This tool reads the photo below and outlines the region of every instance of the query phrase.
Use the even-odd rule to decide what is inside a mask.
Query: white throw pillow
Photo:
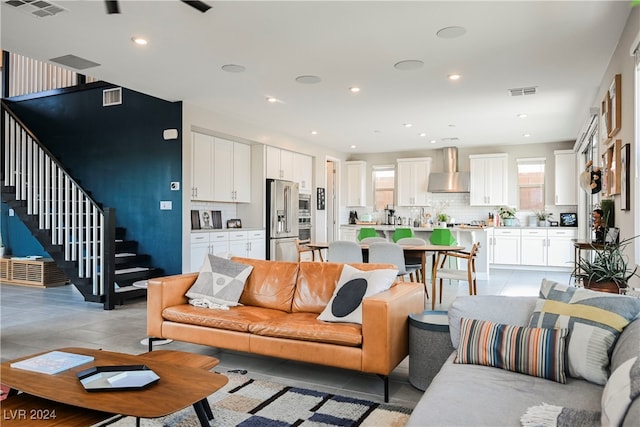
[[[634,396],[640,393],[640,363],[637,356],[624,362],[612,373],[603,390],[601,406],[602,410],[601,422],[602,426],[618,426],[622,425],[628,409],[632,402]]]
[[[226,307],[239,305],[238,302],[243,291],[245,283],[253,268],[252,266],[233,261],[213,255],[206,254],[205,258],[197,279],[186,294],[192,305],[214,307],[221,306]]]
[[[362,300],[367,297],[389,289],[397,277],[398,269],[384,269],[365,271],[360,270],[345,264],[333,295],[326,307],[318,317],[319,320],[331,322],[341,322],[362,324]]]

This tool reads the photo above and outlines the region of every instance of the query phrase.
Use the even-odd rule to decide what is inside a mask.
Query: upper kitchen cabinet
[[[250,202],[251,153],[249,145],[244,144],[217,138],[215,138],[214,160],[213,164],[214,174],[214,200],[221,202]]]
[[[508,204],[508,187],[507,183],[508,173],[508,155],[505,153],[497,154],[475,155],[470,155],[470,205],[475,206],[489,206],[504,205]]]
[[[293,180],[299,184],[299,193],[311,194],[312,190],[312,179],[313,159],[309,156],[297,153],[293,153]]]
[[[214,149],[215,144],[213,136],[197,133],[192,133],[192,177],[191,200],[214,200],[213,170],[212,166]]]
[[[397,159],[398,166],[397,173],[397,206],[426,206],[428,198],[428,184],[431,165],[431,158],[408,158],[406,159]]]
[[[346,196],[346,205],[350,207],[361,207],[366,206],[366,162],[362,161],[345,161],[347,189]]]
[[[572,150],[554,150],[555,160],[555,205],[578,205],[578,195],[576,155]]]
[[[202,201],[237,202],[250,202],[251,155],[249,146],[245,144],[229,141],[204,134],[193,132],[192,137],[192,184],[191,199]]]
[[[266,178],[294,181],[294,153],[290,151],[270,146],[266,146]]]

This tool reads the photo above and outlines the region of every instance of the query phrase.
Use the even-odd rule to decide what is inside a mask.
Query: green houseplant
[[[625,248],[638,236],[634,236],[617,242],[607,242],[599,244],[592,244],[591,251],[584,251],[585,255],[574,261],[574,268],[571,275],[578,281],[582,282],[585,288],[607,292],[615,293],[619,293],[627,288],[629,279],[634,276],[639,277],[635,263],[629,262],[628,258],[624,253]]]
[[[550,213],[543,210],[541,210],[536,212],[536,216],[538,223],[539,226],[544,226],[546,225],[546,221],[553,216],[553,213]]]

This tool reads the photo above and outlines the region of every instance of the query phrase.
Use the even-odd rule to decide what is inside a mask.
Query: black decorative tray
[[[145,365],[119,365],[117,366],[96,366],[78,373],[77,376],[84,388],[88,391],[110,391],[133,390],[140,390],[158,382],[160,378],[156,373]]]

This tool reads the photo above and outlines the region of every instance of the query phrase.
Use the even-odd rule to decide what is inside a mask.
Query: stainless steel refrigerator
[[[297,261],[297,251],[296,240],[298,237],[298,198],[299,194],[298,183],[287,181],[271,179],[267,179],[266,185],[267,209],[266,214],[267,230],[266,243],[266,259],[271,260],[276,260]]]

